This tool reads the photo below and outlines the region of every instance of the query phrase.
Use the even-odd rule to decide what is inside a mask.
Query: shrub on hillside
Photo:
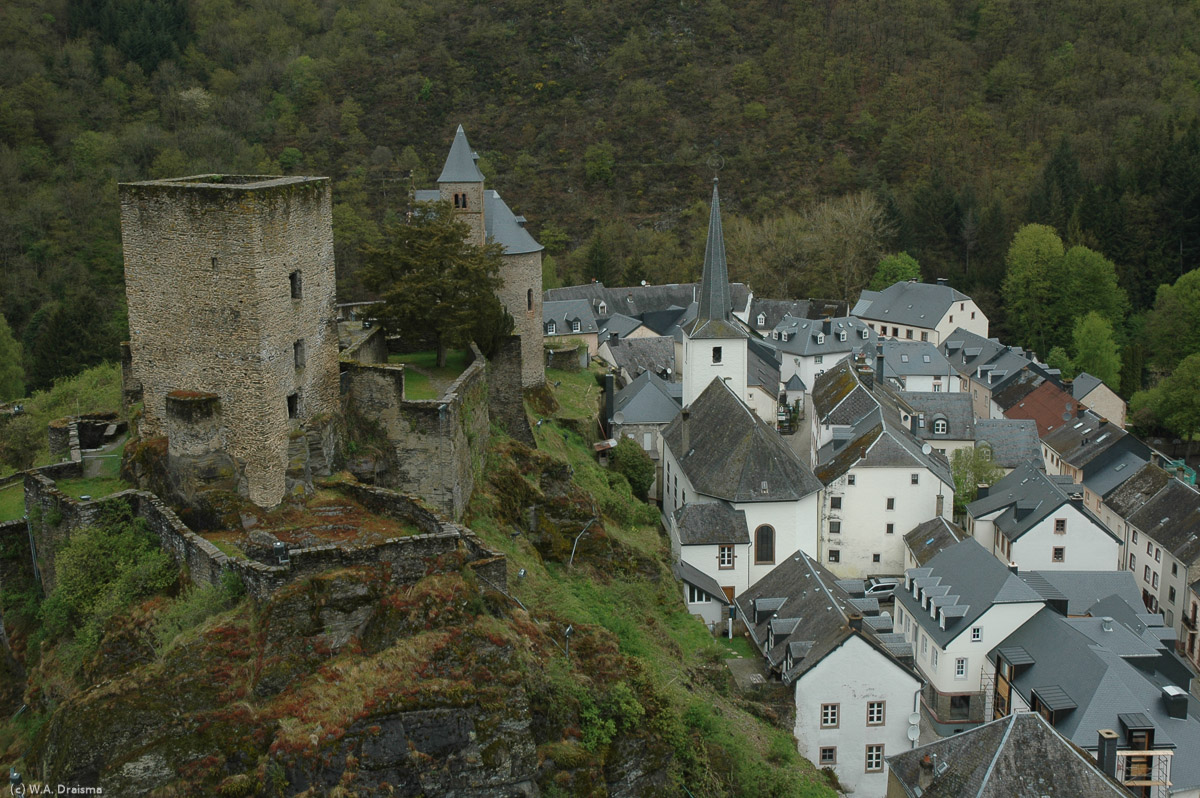
[[[648,455],[633,439],[622,437],[610,455],[611,467],[626,477],[635,496],[642,500],[646,500],[655,478],[655,465]]]

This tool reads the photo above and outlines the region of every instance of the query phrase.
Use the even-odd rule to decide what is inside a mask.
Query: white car
[[[868,598],[875,598],[881,601],[886,601],[891,600],[897,587],[901,582],[900,578],[886,577],[871,577],[865,582],[864,596]]]

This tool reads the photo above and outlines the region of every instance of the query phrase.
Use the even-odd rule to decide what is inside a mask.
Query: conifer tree
[[[20,344],[16,341],[7,322],[4,317],[0,314],[0,401],[8,401],[22,397],[24,393],[24,375],[22,365],[22,356]]]

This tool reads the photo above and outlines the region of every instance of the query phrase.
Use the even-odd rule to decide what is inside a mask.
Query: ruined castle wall
[[[489,433],[487,364],[476,350],[476,358],[441,398],[434,400],[406,400],[403,395],[403,368],[398,366],[345,363],[350,399],[354,411],[379,427],[385,437],[390,454],[389,471],[381,478],[389,488],[416,495],[456,520],[461,518],[472,493],[475,477],[481,470]]]
[[[531,447],[536,445],[529,425],[524,406],[524,394],[522,382],[522,338],[513,335],[500,345],[489,363],[488,371],[489,393],[489,417],[512,437]]]
[[[523,387],[528,388],[544,384],[543,322],[542,297],[542,251],[528,253],[503,255],[500,273],[502,284],[498,292],[499,298],[514,319],[514,333],[521,337],[521,377]]]
[[[120,185],[120,193],[133,379],[142,385],[145,410],[140,432],[149,437],[165,434],[165,395],[176,390],[212,392],[221,398],[228,454],[245,462],[250,499],[263,506],[275,506],[284,496],[289,428],[289,395],[296,395],[296,417],[301,420],[338,410],[337,342],[330,183],[326,178],[205,177]],[[299,272],[298,297],[294,298],[291,274]],[[298,360],[294,343],[303,340],[303,357]]]
[[[389,350],[384,327],[375,327],[365,336],[340,353],[340,359],[344,362],[357,362],[365,364],[382,364],[388,362]]]
[[[389,565],[391,582],[412,583],[433,572],[458,567],[458,563],[439,563],[439,558],[457,552],[493,587],[506,590],[506,560],[501,554],[486,547],[469,529],[442,521],[411,498],[375,487],[347,485],[340,488],[379,513],[430,530],[421,534],[391,539],[380,544],[352,547],[333,545],[291,550],[288,565],[269,565],[252,560],[232,559],[187,527],[165,503],[148,491],[129,490],[86,503],[63,494],[42,470],[26,473],[26,499],[43,587],[48,593],[55,586],[54,555],[75,531],[94,522],[107,503],[127,502],[134,516],[144,520],[163,548],[181,567],[185,566],[194,585],[217,585],[225,571],[235,571],[250,596],[261,602],[284,585],[338,567],[377,564]],[[0,580],[15,578],[23,557],[28,563],[28,537],[24,521],[0,524]]]

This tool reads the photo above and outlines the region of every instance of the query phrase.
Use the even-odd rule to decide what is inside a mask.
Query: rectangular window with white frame
[[[700,603],[708,603],[710,600],[710,596],[706,593],[695,586],[689,585],[689,597],[688,601],[693,604]]]
[[[870,701],[867,705],[867,725],[872,726],[885,725],[885,701]]]
[[[718,567],[725,570],[734,568],[734,560],[735,558],[733,545],[719,545],[718,550]]]
[[[884,764],[884,744],[872,744],[866,746],[866,760],[865,771],[869,773],[878,772],[882,772]]]
[[[840,709],[840,705],[836,703],[821,704],[821,728],[837,728],[840,724],[839,715]]]
[[[981,642],[983,638],[982,627],[980,626],[975,626],[971,628],[971,642]]]
[[[967,677],[968,659],[964,657],[955,658],[954,675],[956,679],[964,679]]]

